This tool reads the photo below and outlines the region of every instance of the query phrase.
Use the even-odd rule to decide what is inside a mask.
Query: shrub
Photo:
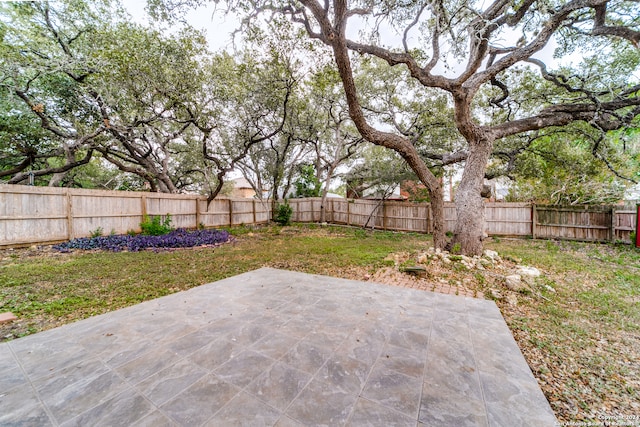
[[[103,235],[103,231],[102,227],[99,227],[94,230],[90,231],[90,237],[92,238],[99,237]]]
[[[173,230],[171,223],[172,222],[170,214],[167,214],[163,221],[160,216],[154,216],[150,218],[145,215],[140,225],[143,235],[158,236],[167,234]]]
[[[282,226],[289,225],[290,223],[293,211],[292,207],[285,201],[285,203],[277,205],[275,210],[274,221]]]

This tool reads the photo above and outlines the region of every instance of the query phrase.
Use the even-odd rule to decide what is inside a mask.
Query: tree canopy
[[[396,150],[430,190],[434,210],[435,228],[434,239],[437,246],[444,246],[444,222],[442,218],[442,188],[411,138],[368,119],[354,75],[353,55],[363,55],[379,58],[391,67],[404,67],[409,76],[425,88],[433,88],[447,94],[453,106],[453,123],[466,142],[466,148],[456,153],[465,163],[463,176],[456,195],[457,222],[452,243],[460,243],[463,253],[476,254],[482,250],[484,221],[481,191],[486,168],[497,141],[509,137],[582,122],[603,133],[629,126],[640,112],[638,73],[640,38],[640,6],[634,1],[576,0],[562,2],[527,0],[515,3],[507,0],[488,2],[466,0],[398,2],[394,1],[301,0],[294,2],[283,0],[237,0],[229,3],[229,10],[245,14],[247,21],[267,13],[285,16],[305,29],[309,38],[319,41],[330,49],[342,81],[351,117],[361,135],[369,142]],[[585,57],[577,66],[565,65],[557,66],[543,59],[544,49],[553,42],[557,43],[556,59],[560,60],[575,51]],[[533,69],[532,80],[517,77]],[[161,3],[171,7],[171,1]]]
[[[614,191],[621,182],[637,180],[637,129],[640,110],[640,3],[620,0],[494,0],[382,1],[360,0],[231,0],[217,5],[242,21],[243,48],[235,52],[210,53],[203,34],[184,24],[170,32],[132,24],[116,0],[56,2],[16,2],[0,4],[0,177],[10,183],[26,182],[31,176],[57,186],[68,181],[70,170],[104,168],[103,179],[118,170],[155,191],[199,191],[214,198],[230,172],[240,170],[261,196],[264,189],[276,198],[288,194],[294,182],[309,178],[312,168],[325,193],[344,162],[353,161],[364,140],[393,152],[428,189],[434,217],[434,241],[437,248],[458,243],[465,254],[479,254],[484,236],[483,179],[502,174],[519,180],[521,196],[529,183],[552,183],[554,176],[573,182],[600,181],[603,187]],[[452,242],[445,238],[442,168],[453,163],[465,168],[456,195],[457,221]],[[164,19],[205,2],[200,0],[150,0],[151,10]],[[582,200],[575,188],[557,200]],[[616,177],[609,185],[604,170]]]

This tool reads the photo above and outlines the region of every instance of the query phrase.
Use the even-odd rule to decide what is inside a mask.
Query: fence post
[[[640,249],[640,204],[636,204],[636,219],[635,240],[635,246]]]
[[[74,236],[73,223],[72,209],[73,207],[72,200],[72,196],[70,192],[70,188],[65,191],[66,192],[67,210],[67,222],[68,240],[72,240]]]
[[[425,234],[429,234],[430,233],[432,228],[432,224],[431,215],[432,215],[431,208],[431,203],[426,203],[426,211],[425,218],[426,222],[425,227]]]
[[[195,229],[198,229],[200,226],[201,220],[200,207],[200,201],[199,197],[196,197],[195,200],[195,220],[196,224],[195,225]]]
[[[350,203],[351,203],[347,198],[347,224],[349,227],[350,223]]]
[[[141,216],[142,214],[141,222],[145,220],[144,219],[147,215],[147,199],[146,195],[143,194],[141,197]]]
[[[229,198],[228,201],[229,222],[229,227],[232,227],[233,225],[233,212],[232,199]]]
[[[536,239],[536,234],[537,214],[537,208],[535,203],[532,203],[531,209],[532,225],[531,229],[532,235],[532,239]]]
[[[383,228],[386,232],[387,228],[387,220],[388,222],[387,215],[387,201],[385,200],[383,200],[382,210],[383,222]]]
[[[257,219],[256,204],[256,200],[254,199],[252,200],[253,216],[253,223],[254,225],[257,224]]]
[[[334,223],[335,223],[335,204],[336,200],[334,199],[332,199],[331,202],[331,222]]]
[[[610,227],[609,240],[614,243],[616,235],[615,232],[616,228],[615,227],[616,223],[615,210],[615,206],[611,206],[610,213],[611,214]]]

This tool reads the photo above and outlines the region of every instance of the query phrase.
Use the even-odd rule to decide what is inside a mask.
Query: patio
[[[495,304],[489,301],[265,268],[2,344],[0,344],[0,425],[41,426],[47,425],[232,426],[372,425],[377,426],[554,426],[557,421]]]

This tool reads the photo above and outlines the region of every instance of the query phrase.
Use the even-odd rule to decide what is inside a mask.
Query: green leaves
[[[633,178],[637,171],[637,160],[633,160],[640,152],[640,140],[629,141],[626,151],[620,139],[612,135],[600,141],[597,134],[592,131],[590,136],[588,126],[575,125],[564,130],[557,130],[537,138],[519,158],[513,176],[517,179],[509,195],[509,200],[520,201],[534,201],[541,203],[574,205],[581,204],[607,204],[616,203],[623,198],[625,190],[633,183],[624,178]],[[615,169],[618,175],[612,174],[610,168]]]
[[[319,197],[320,194],[321,184],[316,175],[316,171],[313,165],[300,165],[299,177],[294,183],[296,190],[296,197]]]

